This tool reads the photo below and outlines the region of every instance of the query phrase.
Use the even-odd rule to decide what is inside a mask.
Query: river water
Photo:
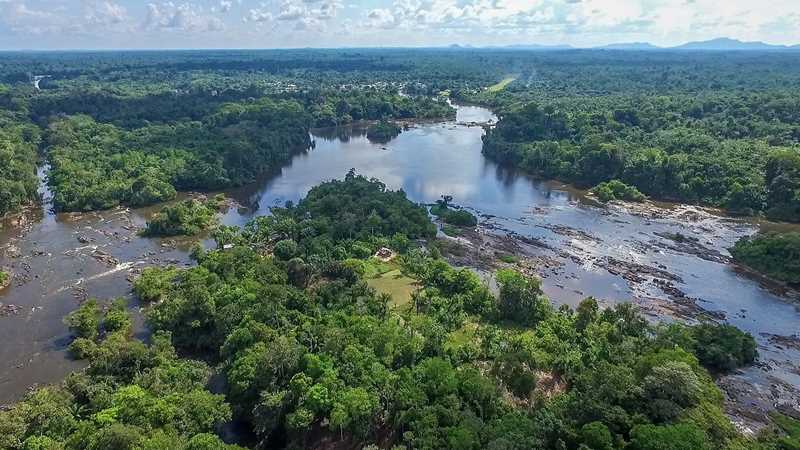
[[[472,235],[485,244],[495,236],[512,236],[514,251],[525,256],[526,265],[543,278],[543,289],[555,302],[573,305],[590,295],[608,302],[633,301],[654,318],[676,317],[692,320],[702,316],[726,321],[752,333],[759,342],[762,364],[728,379],[739,410],[766,407],[777,401],[797,401],[796,389],[800,384],[800,349],[775,336],[792,337],[800,324],[800,313],[789,296],[774,293],[727,262],[727,250],[739,237],[756,232],[761,223],[727,218],[695,207],[668,205],[622,205],[602,206],[581,192],[559,183],[537,180],[486,160],[481,153],[482,127],[469,125],[497,120],[488,109],[461,106],[455,122],[416,124],[387,144],[371,143],[360,126],[313,131],[314,148],[297,155],[280,171],[251,186],[228,193],[247,208],[229,211],[222,219],[225,224],[240,225],[255,216],[268,213],[270,207],[301,199],[313,185],[334,178],[342,178],[351,167],[364,175],[381,179],[390,189],[403,189],[412,201],[431,203],[446,194],[481,217],[479,229]],[[42,212],[24,227],[7,225],[0,233],[0,266],[10,267],[17,275],[13,286],[0,294],[0,302],[20,306],[19,312],[0,319],[0,404],[17,398],[30,384],[55,382],[77,365],[65,357],[64,347],[70,340],[61,319],[86,295],[106,298],[129,293],[129,272],[148,264],[187,264],[186,247],[134,235],[152,211],[147,209],[133,211],[119,210],[83,215],[58,215]],[[669,237],[679,233],[686,237],[682,245]]]

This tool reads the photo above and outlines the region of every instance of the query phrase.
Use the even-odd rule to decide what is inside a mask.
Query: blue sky
[[[594,46],[617,42],[648,41],[662,46],[723,36],[747,40],[763,40],[771,43],[800,44],[800,0],[383,0],[25,0],[0,0],[0,49],[227,48],[337,47],[342,46],[414,46],[460,44],[476,45],[537,44],[569,44],[577,46]]]

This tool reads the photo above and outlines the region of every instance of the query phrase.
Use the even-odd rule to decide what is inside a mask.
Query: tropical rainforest
[[[752,363],[757,355],[754,338],[728,325],[651,325],[627,304],[601,309],[595,299],[587,299],[576,309],[554,307],[541,291],[539,282],[508,268],[498,273],[499,293],[493,295],[469,269],[455,269],[414,242],[434,232],[425,210],[377,181],[350,172],[343,180],[318,185],[299,204],[277,209],[240,229],[219,230],[216,249],[195,252],[196,268],[148,268],[135,284],[135,293],[148,305],[146,315],[153,336],[149,345],[131,338],[131,321],[122,299],[104,307],[91,299],[65,319],[76,337],[70,348],[75,356],[90,361],[87,371],[70,376],[62,385],[37,390],[0,416],[1,443],[5,448],[228,449],[214,432],[234,416],[252,431],[252,445],[264,448],[352,448],[364,446],[434,449],[622,448],[643,449],[782,448],[776,435],[749,441],[738,433],[721,411],[722,395],[710,376]],[[368,287],[360,274],[374,249],[390,245],[403,251],[397,264],[421,283],[410,303],[390,308],[388,296]],[[369,220],[340,227],[341,220],[362,215],[369,209]],[[212,391],[208,380],[216,370],[225,382]]]
[[[218,201],[181,200],[161,207],[142,232],[148,236],[210,235],[213,239],[192,249],[193,267],[146,267],[132,285],[149,334],[134,333],[135,317],[126,299],[88,299],[63,320],[73,336],[68,353],[87,364],[60,383],[33,390],[0,413],[0,449],[168,449],[305,448],[657,450],[722,449],[790,450],[800,448],[800,422],[776,413],[773,425],[755,436],[739,432],[723,411],[724,396],[714,379],[753,364],[759,355],[754,337],[732,326],[713,322],[659,324],[650,322],[630,303],[606,304],[589,297],[575,307],[556,306],[544,295],[541,281],[511,267],[493,271],[492,288],[471,269],[451,267],[439,254],[435,215],[452,235],[478,224],[478,218],[445,195],[432,208],[411,202],[404,193],[352,170],[313,187],[298,203],[289,201],[239,228],[217,224]],[[384,141],[400,133],[396,120],[455,119],[452,100],[491,106],[500,120],[483,135],[484,155],[541,178],[553,178],[591,189],[601,201],[660,199],[722,208],[731,213],[800,223],[800,56],[765,52],[713,53],[427,49],[329,50],[48,53],[0,54],[0,216],[17,213],[40,201],[40,181],[47,183],[56,212],[78,212],[153,205],[182,198],[185,191],[208,192],[247,185],[282,168],[297,153],[314,151],[309,129],[370,120],[373,137]],[[741,240],[730,252],[741,263],[781,280],[797,284],[798,235],[767,234]],[[410,280],[410,298],[402,301],[368,283],[369,274],[389,269]],[[388,247],[396,257],[387,262],[375,256]],[[47,75],[33,84],[31,74]]]

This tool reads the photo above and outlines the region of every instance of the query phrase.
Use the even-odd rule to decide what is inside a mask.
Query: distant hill
[[[648,42],[623,42],[594,47],[575,47],[568,45],[522,44],[498,45],[479,47],[486,49],[531,50],[560,50],[583,49],[588,48],[602,50],[660,51],[695,51],[699,50],[710,51],[764,51],[789,50],[796,51],[800,50],[800,44],[794,45],[783,45],[771,44],[759,41],[744,41],[724,37],[701,41],[693,41],[681,45],[669,47],[661,47]],[[470,49],[475,47],[464,45],[454,44],[448,47],[454,49]]]
[[[649,43],[645,42],[634,42],[630,43],[618,43],[606,45],[598,48],[602,49],[619,50],[656,50],[661,48]]]
[[[678,50],[782,50],[792,48],[785,45],[775,45],[757,41],[747,42],[729,38],[719,38],[711,40],[691,42],[671,48]],[[794,46],[794,48],[800,48],[800,46]]]

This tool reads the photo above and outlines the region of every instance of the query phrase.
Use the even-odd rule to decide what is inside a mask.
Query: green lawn
[[[374,278],[367,279],[367,283],[379,292],[389,294],[392,298],[391,306],[396,307],[407,305],[411,300],[411,295],[418,287],[416,280],[406,276],[398,269],[393,269]]]

